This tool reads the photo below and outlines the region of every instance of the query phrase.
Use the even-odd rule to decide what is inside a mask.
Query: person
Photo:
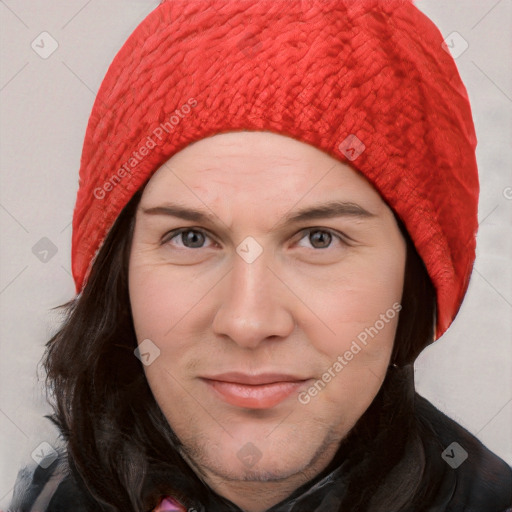
[[[415,391],[413,363],[421,351],[448,330],[465,296],[474,262],[479,184],[475,155],[476,139],[466,90],[437,27],[408,0],[288,0],[170,0],[162,2],[136,29],[114,59],[98,92],[85,137],[73,226],[72,267],[78,296],[66,304],[67,320],[48,343],[44,361],[55,410],[52,419],[62,432],[63,446],[32,473],[20,472],[11,510],[83,511],[378,512],[505,512],[512,504],[512,468]]]

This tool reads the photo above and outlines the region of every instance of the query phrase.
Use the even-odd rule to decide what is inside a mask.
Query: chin
[[[200,467],[202,472],[210,473],[225,480],[232,481],[246,481],[263,482],[280,481],[285,480],[303,471],[309,465],[310,461],[302,459],[300,460],[283,460],[282,454],[276,454],[264,456],[254,465],[248,464],[243,462],[236,456],[218,458],[216,452],[210,453],[206,452],[198,453],[196,451],[193,458],[194,465]]]
[[[206,440],[203,436],[201,442],[189,438],[183,444],[185,458],[202,473],[210,473],[225,480],[238,481],[278,481],[287,479],[299,474],[306,476],[314,467],[325,450],[327,439],[316,439],[312,443],[312,436],[307,436],[296,431],[287,432],[281,426],[281,433],[278,429],[269,436],[267,432],[256,435],[239,435],[235,438],[226,435],[213,441]]]

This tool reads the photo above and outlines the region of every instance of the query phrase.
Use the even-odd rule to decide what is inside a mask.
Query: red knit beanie
[[[475,155],[476,140],[467,93],[451,56],[442,47],[443,38],[435,25],[408,0],[169,0],[158,6],[137,28],[115,57],[97,94],[84,141],[77,198],[73,221],[72,270],[78,292],[82,290],[101,242],[127,202],[171,156],[193,142],[217,133],[240,130],[259,130],[283,134],[312,145],[362,173],[404,223],[437,291],[437,338],[448,328],[459,308],[467,288],[474,260],[479,185]]]

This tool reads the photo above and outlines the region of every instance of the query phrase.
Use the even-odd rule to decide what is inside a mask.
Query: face
[[[129,267],[129,292],[136,335],[147,364],[143,367],[157,403],[184,446],[184,456],[195,469],[220,488],[224,482],[278,480],[299,483],[312,477],[327,465],[342,440],[372,402],[385,377],[393,345],[403,287],[406,246],[391,210],[362,175],[317,149],[286,136],[266,132],[231,132],[200,140],[174,155],[148,182],[137,211]]]

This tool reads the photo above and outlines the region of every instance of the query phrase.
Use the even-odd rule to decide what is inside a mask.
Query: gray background
[[[45,343],[58,325],[59,315],[49,310],[75,296],[70,270],[71,219],[77,190],[80,153],[88,117],[97,90],[112,58],[139,22],[159,3],[155,0],[53,0],[44,2],[29,0],[0,0],[2,63],[0,74],[1,130],[0,226],[2,235],[0,259],[1,356],[0,361],[0,507],[7,507],[18,468],[31,460],[31,453],[42,441],[53,442],[57,433],[43,415],[51,412],[46,402],[41,370],[36,369]],[[442,339],[424,351],[415,364],[418,391],[480,439],[488,447],[512,465],[512,369],[512,241],[511,110],[511,42],[512,0],[472,1],[420,0],[418,5],[437,25],[458,50],[464,42],[450,35],[456,31],[470,46],[455,60],[471,99],[479,144],[477,153],[481,179],[480,223],[476,263],[468,294],[456,321]],[[30,45],[45,30],[58,42],[58,48],[47,60],[40,57]],[[58,251],[44,263],[32,248],[46,236]]]

